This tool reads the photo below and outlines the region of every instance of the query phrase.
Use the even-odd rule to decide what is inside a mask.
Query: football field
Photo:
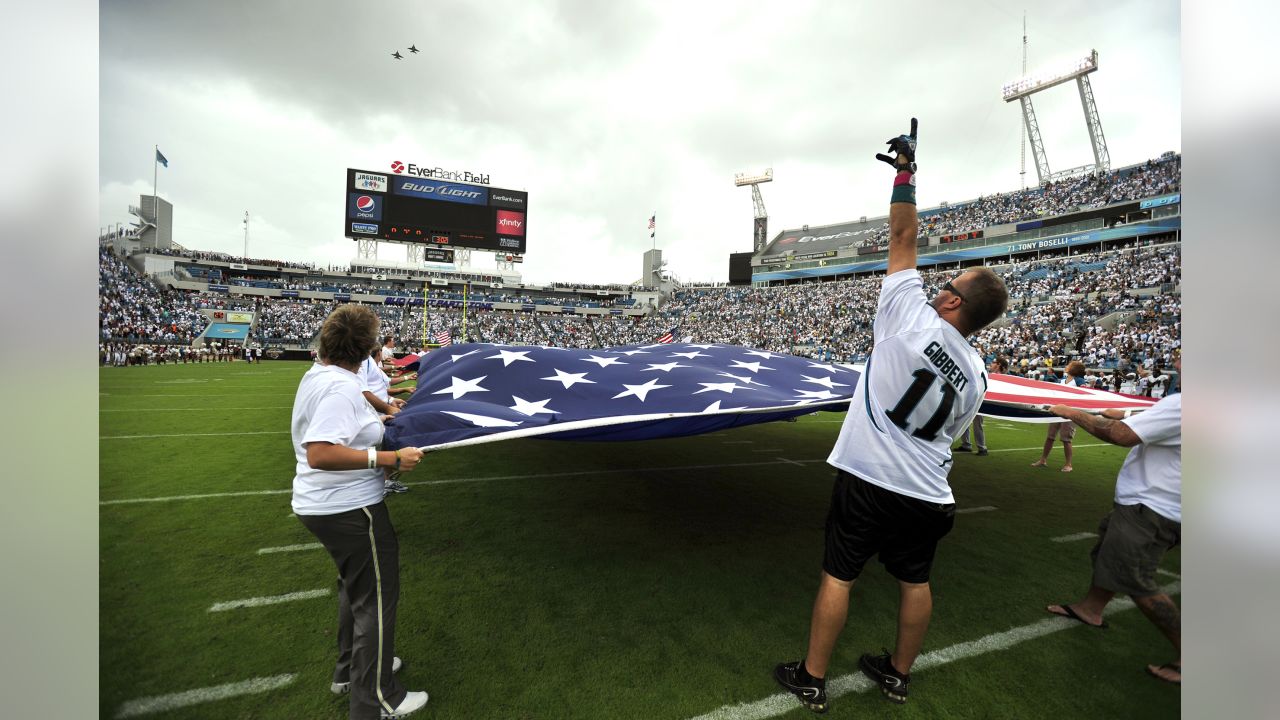
[[[818,578],[833,471],[825,462],[844,415],[822,412],[799,419],[674,440],[622,443],[515,440],[433,453],[402,479],[412,490],[387,498],[400,543],[401,592],[396,641],[405,687],[430,692],[430,703],[414,718],[716,718],[720,720],[811,716],[770,678],[774,663],[802,658]],[[329,694],[336,628],[335,567],[289,509],[293,464],[289,425],[294,390],[308,363],[268,362],[100,369],[100,717],[345,719],[348,699]],[[1047,468],[1032,468],[1045,428],[987,420],[988,457],[958,454],[951,477],[959,511],[954,530],[940,545],[933,575],[934,616],[906,706],[892,706],[856,672],[858,655],[894,644],[897,583],[874,561],[859,579],[829,677],[832,718],[1170,718],[1180,713],[1180,690],[1144,674],[1144,664],[1174,660],[1172,648],[1137,610],[1117,600],[1105,631],[1047,615],[1045,604],[1077,600],[1088,585],[1091,534],[1108,509],[1124,451],[1078,431],[1074,473],[1063,475],[1060,445]],[[1180,553],[1176,549],[1163,563],[1160,581],[1177,590]]]

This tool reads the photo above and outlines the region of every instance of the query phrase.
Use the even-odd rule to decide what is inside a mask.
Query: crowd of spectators
[[[438,333],[448,332],[453,343],[478,342],[587,348],[651,343],[667,332],[697,342],[734,344],[837,361],[857,362],[869,355],[880,277],[864,276],[851,280],[770,287],[705,287],[677,290],[656,313],[638,318],[619,315],[591,316],[502,311],[471,304],[466,313],[466,336],[461,308],[432,306],[425,319],[421,305],[376,305],[385,333],[398,336],[401,350],[433,344]],[[1009,314],[971,339],[984,357],[1006,356],[1016,372],[1031,372],[1078,357],[1090,367],[1147,370],[1169,365],[1180,344],[1180,296],[1170,290],[1180,282],[1180,243],[1065,256],[995,267],[1011,291]],[[190,344],[207,325],[201,309],[255,311],[254,339],[262,344],[309,346],[335,302],[239,297],[224,294],[160,290],[107,249],[100,251],[100,321],[102,342]],[[957,269],[922,273],[929,295],[956,273]],[[461,296],[436,289],[430,295],[439,301]],[[509,302],[523,301],[524,295],[493,295]]]
[[[189,343],[203,332],[208,321],[199,311],[191,298],[179,291],[162,291],[118,257],[108,247],[99,247],[99,319],[101,340],[156,341],[167,343]]]
[[[1134,168],[1072,178],[1024,190],[995,194],[933,212],[925,212],[920,219],[919,237],[958,234],[993,226],[1087,210],[1111,204],[1178,192],[1180,188],[1181,155],[1150,161]],[[858,243],[858,247],[883,246],[888,244],[889,230],[887,220],[881,228]]]
[[[219,252],[191,250],[178,248],[144,248],[136,252],[141,253],[179,257],[184,257],[196,260],[209,260],[233,263],[295,268],[300,269],[315,269],[315,264],[269,259],[247,258]]]

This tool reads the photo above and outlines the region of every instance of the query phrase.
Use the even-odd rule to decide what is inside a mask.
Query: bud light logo
[[[378,232],[378,224],[362,223],[352,223],[351,228],[353,233],[376,235]]]
[[[496,210],[496,233],[500,235],[520,237],[525,237],[525,213],[506,210]]]
[[[488,189],[476,186],[411,178],[396,178],[392,185],[393,194],[426,199],[480,205],[488,205]]]
[[[396,160],[391,163],[391,168],[393,172],[398,174],[404,172],[405,166],[403,162]]]
[[[353,220],[361,220],[377,222],[382,221],[382,206],[384,201],[384,197],[357,193],[349,193],[348,210],[348,217]]]

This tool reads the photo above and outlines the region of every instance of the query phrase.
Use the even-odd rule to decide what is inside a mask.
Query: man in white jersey
[[[1129,595],[1140,610],[1173,645],[1179,660],[1159,665],[1147,665],[1147,672],[1164,681],[1181,685],[1180,610],[1169,595],[1160,588],[1155,576],[1160,562],[1169,550],[1181,543],[1181,393],[1164,396],[1157,404],[1126,420],[1117,410],[1097,415],[1055,404],[1049,411],[1074,422],[1099,439],[1131,449],[1122,466],[1117,479],[1113,510],[1100,522],[1097,541],[1091,552],[1093,571],[1090,588],[1083,599],[1073,604],[1049,605],[1047,611],[1095,627],[1107,627],[1101,613],[1117,592]],[[1173,364],[1180,374],[1180,358]]]
[[[946,478],[952,464],[951,443],[976,416],[988,383],[982,360],[966,339],[1002,315],[1007,307],[1008,292],[999,277],[986,267],[971,268],[949,281],[931,301],[926,297],[917,267],[918,219],[915,202],[916,119],[909,134],[888,141],[896,157],[876,155],[896,170],[889,220],[891,236],[887,269],[873,326],[874,346],[828,462],[838,469],[827,521],[823,572],[813,610],[806,659],[776,666],[774,678],[813,712],[826,712],[825,676],[836,641],[846,621],[851,586],[868,560],[876,556],[900,583],[901,593],[896,650],[877,656],[863,654],[859,665],[891,701],[901,703],[907,700],[910,669],[921,649],[932,609],[929,575],[937,543],[952,528],[955,504]]]

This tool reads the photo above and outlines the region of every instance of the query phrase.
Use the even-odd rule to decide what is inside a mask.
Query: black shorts
[[[838,471],[827,520],[823,571],[837,579],[849,581],[857,578],[868,560],[877,555],[888,572],[900,581],[911,583],[923,583],[928,581],[938,541],[953,528],[956,505],[933,503],[899,494],[865,481],[844,471]]]

